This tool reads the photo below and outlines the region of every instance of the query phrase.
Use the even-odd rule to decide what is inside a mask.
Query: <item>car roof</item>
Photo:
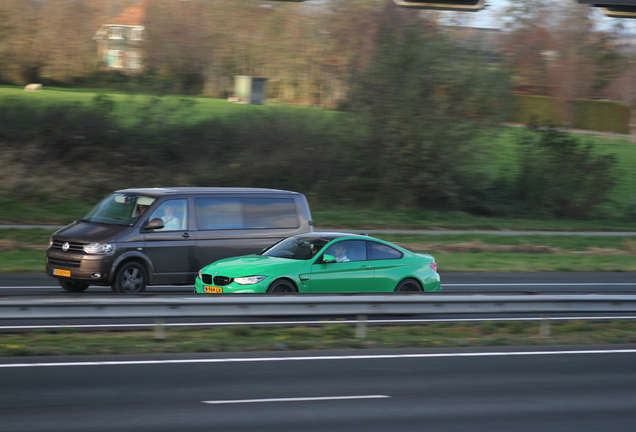
[[[121,189],[114,192],[119,193],[128,193],[156,197],[160,197],[178,194],[196,195],[211,194],[271,194],[300,195],[299,193],[290,191],[273,189],[257,188],[242,188],[220,187],[166,187],[164,188],[135,188]]]
[[[309,238],[316,239],[322,239],[328,241],[334,240],[339,238],[348,237],[358,238],[365,239],[375,239],[363,234],[359,234],[336,232],[307,232],[309,233],[298,234],[293,237]]]

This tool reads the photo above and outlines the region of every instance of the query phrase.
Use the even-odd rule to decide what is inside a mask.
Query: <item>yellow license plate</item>
[[[222,287],[210,286],[204,286],[204,292],[209,293],[223,293],[223,289]]]
[[[58,276],[71,277],[71,271],[58,269],[53,269],[53,274]]]

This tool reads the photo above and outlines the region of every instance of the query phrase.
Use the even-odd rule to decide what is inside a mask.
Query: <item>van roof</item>
[[[130,193],[157,197],[161,197],[176,194],[183,194],[194,195],[215,193],[218,194],[234,194],[238,193],[251,194],[259,194],[263,193],[300,195],[299,193],[290,191],[282,190],[259,188],[245,188],[223,187],[167,187],[163,188],[132,188],[117,190],[116,193]]]

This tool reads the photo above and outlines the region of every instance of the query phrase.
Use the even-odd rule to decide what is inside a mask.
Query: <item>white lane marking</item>
[[[442,283],[442,287],[471,287],[496,286],[500,287],[511,286],[590,286],[636,286],[636,282],[630,283],[610,283],[606,282],[588,283],[570,282],[572,283],[547,283],[542,283]],[[0,286],[0,289],[62,289],[56,285],[52,285],[50,286]],[[153,285],[148,288],[180,288],[184,290],[191,287],[165,285]],[[109,287],[96,287],[95,288],[109,289]]]
[[[593,283],[583,283],[574,282],[570,283],[448,283],[450,284],[443,283],[442,286],[500,286],[600,286],[598,285],[607,286],[632,286],[636,285],[636,283],[607,283],[603,282]]]
[[[339,400],[369,399],[391,398],[391,396],[385,395],[360,395],[358,396],[342,396],[320,397],[308,397],[286,398],[253,399],[233,400],[222,400],[202,401],[202,403],[211,404],[232,404],[253,403],[276,402],[287,402],[310,401]]]
[[[321,356],[281,357],[235,358],[191,359],[151,360],[105,361],[29,363],[18,363],[0,364],[0,368],[56,367],[77,366],[103,366],[136,365],[179,364],[224,363],[276,362],[281,361],[313,361],[387,359],[426,358],[465,357],[525,356],[548,355],[608,354],[636,353],[636,349],[621,349],[611,350],[582,350],[560,351],[482,352],[450,353],[391,354],[336,356],[331,355]]]

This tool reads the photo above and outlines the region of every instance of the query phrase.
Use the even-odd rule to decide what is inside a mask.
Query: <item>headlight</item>
[[[200,269],[197,276],[198,279],[202,279],[202,272]]]
[[[115,248],[113,244],[105,243],[93,243],[85,245],[83,249],[85,253],[90,254],[109,254],[113,253]]]
[[[262,281],[267,277],[265,276],[247,276],[249,277],[244,277],[234,278],[233,281],[241,285],[249,285],[258,283]]]

